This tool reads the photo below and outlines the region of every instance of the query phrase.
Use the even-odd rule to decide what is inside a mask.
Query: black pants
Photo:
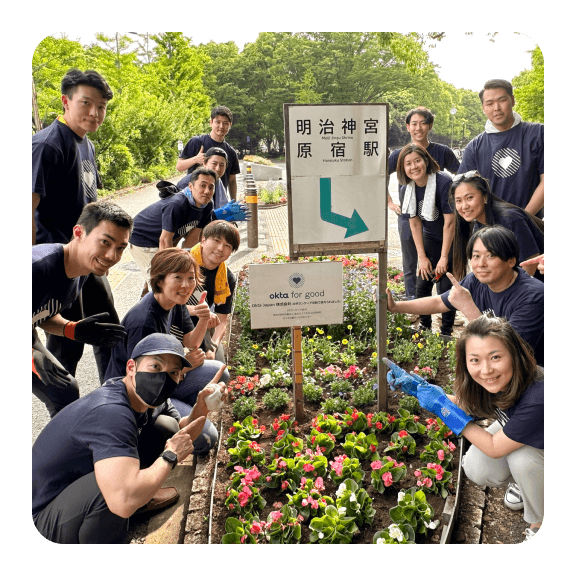
[[[56,543],[73,544],[124,543],[129,527],[129,520],[113,514],[108,507],[96,481],[95,473],[93,472],[78,479],[67,487],[38,514],[34,521],[37,529],[46,539]],[[158,417],[153,426],[145,426],[138,440],[138,448],[141,468],[147,468],[156,460],[164,449],[165,441],[178,431],[178,422],[173,418],[164,415]]]
[[[67,320],[78,321],[90,316],[107,311],[111,315],[106,322],[113,323],[119,323],[119,318],[115,309],[112,291],[106,276],[97,276],[90,274],[82,289],[78,299],[66,310],[61,313]],[[83,355],[84,344],[69,339],[65,337],[47,334],[46,347],[60,362],[72,376],[75,376],[77,365]],[[103,383],[107,367],[111,357],[111,349],[107,347],[93,346],[100,382]]]
[[[426,255],[430,261],[434,270],[441,256],[442,243],[423,235],[423,242]],[[416,298],[421,298],[431,296],[433,291],[434,283],[430,280],[424,280],[421,276],[417,276],[416,285]],[[441,334],[451,335],[456,313],[455,311],[449,311],[442,314]],[[439,295],[451,289],[452,284],[448,277],[444,274],[437,283],[437,289]],[[420,315],[420,324],[427,329],[431,329],[432,323],[432,319],[430,315],[421,316]],[[448,271],[452,273],[452,248],[449,253],[448,264]]]
[[[44,382],[39,379],[37,375],[32,372],[32,390],[34,395],[45,404],[51,418],[55,416],[58,411],[79,398],[79,385],[75,378],[69,374],[69,384],[65,387],[59,387],[52,385],[48,382]],[[33,333],[32,345],[33,349],[38,350],[50,359],[55,364],[63,367],[61,363],[43,345],[34,328]]]

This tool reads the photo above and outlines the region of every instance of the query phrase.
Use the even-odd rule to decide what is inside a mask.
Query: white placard
[[[340,261],[323,261],[319,262],[301,262],[274,264],[250,264],[249,269],[251,325],[252,329],[315,325],[338,324],[343,322],[343,267]]]
[[[383,104],[357,104],[353,105],[292,105],[288,106],[289,148],[292,224],[292,243],[299,244],[381,242],[386,238],[385,217],[387,208],[386,179],[387,133],[387,106]]]

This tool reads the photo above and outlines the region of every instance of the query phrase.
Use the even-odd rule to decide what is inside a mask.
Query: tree
[[[524,121],[539,122],[544,123],[544,61],[541,49],[537,46],[531,53],[532,69],[523,71],[511,81],[514,87],[514,95],[516,103],[515,109],[522,117]]]

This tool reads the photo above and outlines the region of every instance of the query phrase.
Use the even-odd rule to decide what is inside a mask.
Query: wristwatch
[[[169,450],[165,450],[161,455],[162,458],[170,464],[172,465],[172,469],[176,466],[178,462],[178,458],[176,454],[173,452]]]

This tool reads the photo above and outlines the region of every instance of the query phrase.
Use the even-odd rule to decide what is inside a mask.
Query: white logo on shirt
[[[508,148],[504,148],[497,151],[492,160],[492,167],[496,175],[500,177],[508,177],[514,175],[520,167],[521,163],[521,158],[516,150]]]

